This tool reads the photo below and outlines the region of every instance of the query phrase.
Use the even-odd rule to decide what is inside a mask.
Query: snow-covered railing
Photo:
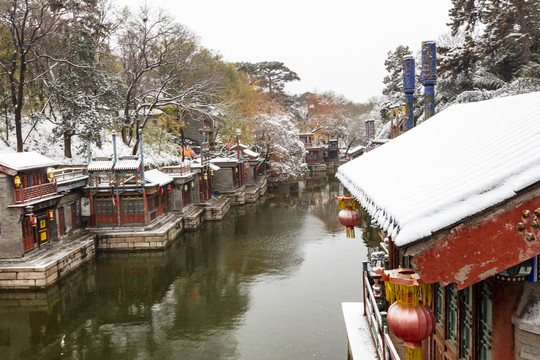
[[[364,262],[363,281],[363,292],[364,314],[368,323],[374,344],[379,358],[385,360],[401,360],[389,335],[386,320],[386,312],[380,312],[377,303],[372,287],[370,283],[367,268],[367,262]]]
[[[166,174],[178,175],[182,176],[191,173],[191,166],[192,165],[188,164],[187,165],[169,166],[165,166],[167,167],[160,168],[160,171]]]
[[[58,194],[57,190],[57,186],[56,182],[22,188],[17,189],[13,188],[13,205],[23,204],[27,203],[31,201],[46,198]]]
[[[61,169],[55,169],[53,172],[54,175],[56,180],[59,181],[69,180],[77,178],[86,176],[86,169],[84,168],[63,168]]]

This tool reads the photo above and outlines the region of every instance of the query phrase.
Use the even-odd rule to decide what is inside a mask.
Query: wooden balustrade
[[[13,204],[24,204],[34,200],[42,199],[51,196],[58,195],[56,182],[54,182],[23,188],[13,189]]]

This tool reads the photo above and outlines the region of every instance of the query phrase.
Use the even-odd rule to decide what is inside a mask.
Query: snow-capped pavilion
[[[540,288],[538,282],[538,257],[540,253],[540,92],[452,106],[384,145],[340,167],[337,176],[388,237],[389,269],[412,267],[423,282],[434,284],[432,309],[435,314],[436,328],[423,359],[460,358],[522,359],[538,356],[540,352]]]

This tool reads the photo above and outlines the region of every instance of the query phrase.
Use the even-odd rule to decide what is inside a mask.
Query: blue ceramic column
[[[422,43],[422,82],[425,88],[425,120],[429,119],[433,115],[435,114],[435,86],[437,78],[436,65],[436,43],[432,41],[427,41]]]
[[[405,96],[406,102],[406,110],[404,114],[406,118],[405,123],[405,127],[406,131],[410,130],[415,126],[414,119],[414,103],[415,81],[415,62],[414,57],[408,56],[403,58],[403,91]]]

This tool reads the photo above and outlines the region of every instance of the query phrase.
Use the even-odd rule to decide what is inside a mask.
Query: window
[[[435,313],[436,323],[442,327],[443,325],[444,293],[444,287],[442,286],[438,283],[436,283],[435,286],[435,297],[434,301],[435,309]]]
[[[492,320],[492,297],[491,290],[488,284],[485,281],[480,284],[479,305],[479,360],[491,360]]]
[[[446,311],[446,317],[447,321],[446,326],[446,338],[455,344],[457,339],[457,288],[455,282],[447,286],[447,299],[448,305]]]
[[[462,320],[460,323],[461,338],[460,351],[461,355],[461,359],[469,360],[472,359],[472,339],[473,335],[472,331],[473,327],[473,314],[472,310],[473,302],[472,290],[470,286],[461,291],[461,316]]]

